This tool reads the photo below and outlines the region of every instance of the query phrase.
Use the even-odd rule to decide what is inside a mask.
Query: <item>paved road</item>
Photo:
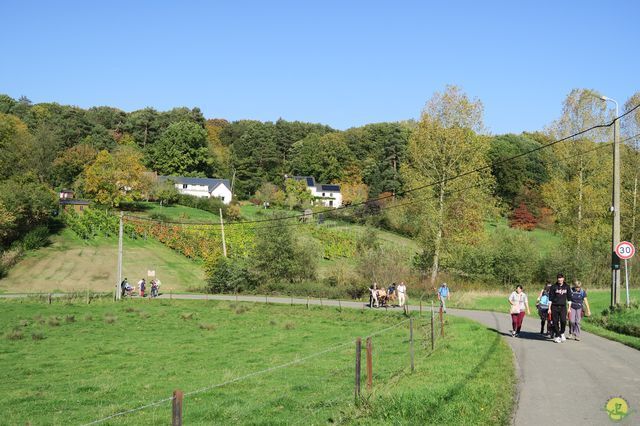
[[[483,311],[459,310],[449,309],[449,314],[467,318],[477,321],[503,335],[514,352],[519,394],[514,420],[514,425],[602,425],[611,424],[604,407],[609,398],[620,395],[627,400],[632,411],[621,424],[640,424],[640,351],[589,333],[584,333],[580,342],[569,340],[560,344],[544,339],[538,333],[540,324],[537,317],[526,317],[520,339],[510,337],[511,324],[509,315]],[[306,304],[308,299],[278,297],[238,296],[239,301]],[[236,300],[236,296],[173,295],[173,298],[188,299]],[[338,306],[338,301],[310,299],[309,303],[313,305]],[[343,307],[362,309],[363,303],[343,301],[339,304]],[[412,311],[418,310],[418,306],[409,306]],[[170,297],[165,294],[162,298]]]

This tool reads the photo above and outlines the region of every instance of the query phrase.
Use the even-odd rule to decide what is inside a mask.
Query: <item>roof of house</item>
[[[293,179],[296,180],[301,181],[305,181],[307,187],[312,187],[316,186],[315,178],[311,176],[293,176]]]
[[[332,184],[327,184],[329,185],[324,184],[320,184],[315,187],[320,191],[326,191],[339,192],[340,190],[340,185]]]
[[[211,192],[216,189],[220,185],[224,185],[230,189],[230,183],[228,179],[202,178],[191,177],[171,176],[158,176],[158,180],[162,182],[169,180],[171,180],[178,184],[197,185],[204,186],[208,186],[208,191]]]
[[[300,181],[305,181],[308,188],[314,188],[320,192],[325,191],[336,192],[340,192],[340,185],[334,184],[322,184],[316,183],[315,178],[311,176],[293,176],[293,179]]]

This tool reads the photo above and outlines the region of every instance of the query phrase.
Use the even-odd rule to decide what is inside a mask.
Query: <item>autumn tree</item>
[[[435,93],[425,106],[418,126],[409,139],[407,161],[402,170],[410,188],[424,188],[419,191],[412,192],[409,197],[420,201],[418,205],[421,222],[420,242],[425,256],[424,264],[430,263],[432,285],[434,283],[442,263],[446,264],[447,257],[452,256],[451,247],[461,243],[465,244],[472,243],[482,231],[484,216],[493,203],[491,195],[493,180],[487,160],[488,139],[478,134],[483,128],[483,106],[480,100],[472,100],[456,86],[448,86],[443,93]],[[455,177],[472,172],[469,177],[459,179]]]
[[[622,227],[623,237],[628,239],[632,242],[637,245],[638,239],[640,235],[640,206],[640,107],[632,113],[624,118],[622,124],[623,140],[626,142],[621,151],[621,166],[623,186],[621,192],[621,203]],[[629,111],[633,108],[640,104],[640,92],[637,92],[627,100],[625,104],[625,111]]]
[[[117,207],[123,202],[130,202],[141,199],[146,195],[150,188],[150,179],[144,174],[145,169],[142,163],[142,154],[136,149],[129,147],[120,147],[112,154],[105,150],[99,152],[94,162],[84,169],[84,192],[94,197],[96,203]]]
[[[557,229],[563,237],[565,252],[569,252],[570,264],[566,266],[570,272],[586,279],[595,280],[600,266],[604,265],[605,254],[609,253],[608,247],[610,236],[610,230],[608,214],[611,201],[611,188],[610,184],[612,165],[609,150],[597,149],[600,143],[613,141],[610,127],[595,130],[552,146],[553,161],[548,163],[550,180],[542,186],[542,192],[545,202],[552,210],[556,219]],[[557,140],[609,121],[606,106],[595,91],[586,89],[573,89],[565,99],[561,117],[552,124],[548,131],[552,139]]]

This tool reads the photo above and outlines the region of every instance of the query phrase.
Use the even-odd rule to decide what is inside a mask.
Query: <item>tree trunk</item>
[[[434,254],[432,267],[431,282],[432,287],[435,286],[439,266],[440,248],[442,239],[444,223],[444,190],[445,192],[444,182],[441,182],[440,188],[439,201],[439,211],[437,228],[436,237],[434,243]]]
[[[584,176],[582,158],[580,161],[579,180],[578,197],[579,195],[578,206],[578,220],[577,227],[576,250],[576,264],[578,264],[578,260],[580,257],[581,248],[582,232],[582,226],[583,194],[583,184],[584,186],[583,177]]]

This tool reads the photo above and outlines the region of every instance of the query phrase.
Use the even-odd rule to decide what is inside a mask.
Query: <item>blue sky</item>
[[[303,1],[68,1],[44,2],[3,0],[0,6],[3,24],[0,67],[0,92],[16,98],[24,94],[34,102],[54,102],[81,106],[110,105],[129,111],[149,106],[163,111],[175,106],[200,107],[207,118],[275,120],[279,118],[325,123],[340,129],[376,122],[417,118],[429,97],[449,84],[459,85],[470,95],[484,101],[486,126],[493,134],[541,129],[560,115],[562,101],[572,88],[593,88],[623,104],[639,87],[640,2],[544,1]]]

